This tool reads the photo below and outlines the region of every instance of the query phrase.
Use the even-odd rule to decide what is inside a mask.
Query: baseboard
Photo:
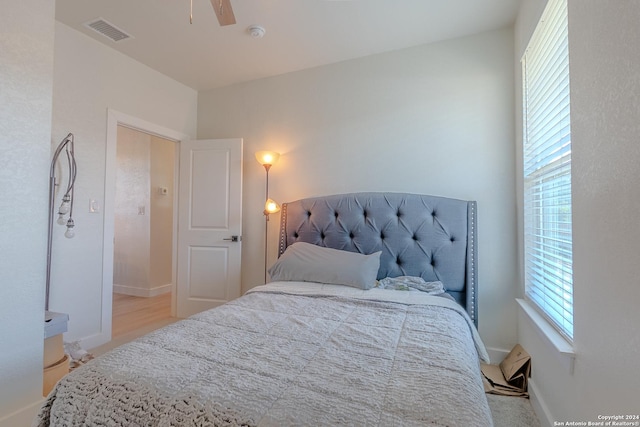
[[[96,334],[86,337],[79,339],[80,344],[83,349],[88,349],[92,348],[97,347],[111,341],[111,333],[107,334],[105,331],[100,333]]]
[[[486,349],[489,356],[492,364],[498,364],[503,361],[506,356],[508,355],[511,350],[500,349],[487,347]]]
[[[540,422],[540,427],[549,427],[553,426],[552,417],[549,412],[548,408],[543,399],[533,380],[534,379],[529,379],[528,385],[528,389],[530,397],[530,401],[534,411],[537,417]]]
[[[0,419],[0,427],[30,427],[41,406],[45,399],[39,399],[33,403],[21,409],[1,418]]]
[[[168,284],[152,288],[148,288],[129,286],[125,285],[113,284],[113,292],[115,293],[127,295],[131,296],[144,297],[153,297],[161,295],[167,293],[171,292],[172,288],[172,284]]]

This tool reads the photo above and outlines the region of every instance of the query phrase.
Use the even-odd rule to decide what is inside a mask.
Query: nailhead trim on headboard
[[[278,257],[282,255],[286,248],[286,229],[287,209],[287,205],[288,204],[284,203],[281,208],[281,212],[280,233],[279,240]]]
[[[475,201],[469,202],[468,211],[468,247],[467,256],[468,260],[467,265],[468,270],[467,279],[467,310],[471,318],[477,326],[478,322],[477,309],[476,311],[477,285],[477,250],[476,227],[476,219],[477,205]]]

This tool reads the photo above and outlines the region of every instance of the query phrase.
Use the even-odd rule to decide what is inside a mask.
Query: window
[[[572,258],[571,156],[567,0],[549,0],[522,60],[523,82],[523,111],[524,233],[525,275],[526,295],[569,340],[573,340],[573,283]]]

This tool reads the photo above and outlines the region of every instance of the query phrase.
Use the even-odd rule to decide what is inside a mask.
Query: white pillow
[[[288,247],[285,251],[269,270],[271,281],[304,281],[345,285],[366,290],[375,286],[380,262],[380,251],[369,255],[323,247],[303,242],[296,242]]]

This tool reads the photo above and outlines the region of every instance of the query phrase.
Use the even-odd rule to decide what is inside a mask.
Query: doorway
[[[112,317],[112,338],[116,339],[137,329],[146,328],[157,322],[163,322],[171,317],[171,303],[173,287],[173,242],[175,237],[173,233],[175,180],[176,142],[119,124],[117,130],[114,219],[113,290]]]
[[[107,109],[107,116],[105,178],[103,252],[102,302],[101,319],[101,332],[85,341],[87,348],[93,348],[104,345],[112,341],[113,294],[114,275],[115,205],[117,159],[116,161],[118,127],[121,126],[140,131],[149,135],[157,136],[174,142],[176,147],[176,156],[181,141],[190,140],[189,135],[162,126],[112,109]],[[172,257],[172,269],[171,316],[176,316],[176,302],[175,291],[177,264],[177,252],[176,243],[174,238]],[[169,195],[172,199],[174,207],[173,217],[177,219],[177,190],[173,195]],[[173,221],[172,232],[173,236],[177,236],[177,221]],[[177,188],[178,179],[176,175],[173,188]],[[173,170],[178,172],[178,158]]]
[[[242,138],[194,141],[188,135],[108,108],[105,174],[104,221],[101,332],[85,341],[88,348],[97,347],[112,341],[113,291],[114,287],[115,195],[117,162],[116,157],[118,125],[175,142],[176,154],[174,185],[175,191],[168,196],[173,200],[173,232],[171,314],[173,320],[178,316],[185,317],[190,314],[187,309],[178,310],[178,300],[195,304],[208,301],[214,307],[240,295],[241,283],[240,277],[242,222]],[[194,233],[181,233],[182,240],[178,238],[178,209],[182,213],[179,218],[190,218],[200,222],[196,227],[181,226],[183,231],[190,228]],[[205,238],[209,231],[215,231],[214,235],[207,237],[206,245],[190,242],[199,235]],[[211,267],[217,259],[227,260],[212,272]],[[183,262],[181,278],[177,278],[179,259]],[[210,186],[211,182],[228,182],[228,186]],[[229,203],[211,205],[212,200],[223,200]],[[225,219],[221,224],[210,223],[210,219]],[[177,193],[194,195],[198,197],[177,197]],[[183,277],[186,271],[191,271],[189,277]],[[202,222],[202,212],[208,212]],[[196,312],[207,308],[196,307]],[[222,293],[217,286],[226,288]],[[210,176],[222,173],[223,177]],[[178,287],[182,283],[182,292]],[[240,237],[233,240],[234,235]]]

